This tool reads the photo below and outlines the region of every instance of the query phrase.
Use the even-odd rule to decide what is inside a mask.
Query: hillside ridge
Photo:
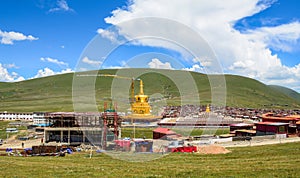
[[[72,92],[73,72],[67,74],[63,74],[28,80],[12,83],[0,82],[0,111],[28,112],[39,111],[73,111]],[[227,94],[226,105],[234,107],[269,108],[298,108],[300,105],[300,94],[293,90],[280,87],[269,86],[254,79],[235,75],[225,75]],[[146,69],[105,69],[98,72],[104,74],[115,74],[117,71],[122,73],[122,70],[134,74],[142,73],[147,70],[145,74],[138,77],[144,81],[144,93],[150,96],[155,97],[159,95],[165,98],[165,104],[172,105],[180,105],[180,94],[179,90],[172,80],[173,77],[177,80],[185,80],[185,75],[190,74],[193,78],[197,87],[200,98],[200,104],[206,105],[211,103],[211,91],[208,76],[200,73],[176,70]],[[110,98],[115,99],[111,94],[111,86],[114,78],[110,77],[97,77],[95,85],[96,101],[100,111],[103,107],[103,103]],[[120,83],[124,82],[124,85],[129,85],[128,81],[117,80]],[[138,92],[138,84],[135,82],[135,91]],[[129,95],[123,98],[124,101],[128,99]],[[172,78],[163,75],[163,73],[168,74]],[[196,94],[190,93],[190,97]],[[84,92],[84,85],[82,89]]]

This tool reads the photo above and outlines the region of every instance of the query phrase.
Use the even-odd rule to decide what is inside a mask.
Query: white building
[[[46,112],[33,112],[33,125],[40,126],[48,126],[49,124],[47,121],[46,116],[45,118]]]
[[[19,113],[9,112],[3,111],[5,112],[0,112],[0,120],[16,120],[31,121],[33,120],[33,113]]]

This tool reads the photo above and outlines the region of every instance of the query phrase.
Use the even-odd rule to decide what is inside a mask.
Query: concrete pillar
[[[121,139],[122,135],[121,136],[122,131],[121,133],[121,127],[117,128],[119,129],[119,132],[118,139]]]
[[[70,128],[68,131],[68,144],[70,144]]]
[[[86,132],[82,131],[83,135],[82,133],[83,139],[82,138],[83,142],[84,144],[85,142],[85,133]]]
[[[61,130],[60,138],[60,142],[63,142],[63,130]]]
[[[47,140],[46,141],[47,137],[47,132],[45,128],[44,131],[43,142],[46,142]]]

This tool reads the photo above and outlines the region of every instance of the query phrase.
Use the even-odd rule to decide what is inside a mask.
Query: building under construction
[[[48,122],[52,126],[44,128],[44,142],[46,143],[53,142],[62,143],[70,145],[79,145],[83,143],[87,144],[91,144],[102,147],[104,149],[106,149],[109,143],[121,136],[121,119],[117,113],[114,109],[106,109],[103,113],[98,112],[96,113],[85,113],[65,112],[61,112],[47,113],[46,117]]]

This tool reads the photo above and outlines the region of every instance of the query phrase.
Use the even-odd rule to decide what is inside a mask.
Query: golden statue
[[[144,81],[140,80],[140,90],[139,94],[134,96],[134,101],[135,102],[131,103],[131,110],[133,115],[142,115],[146,116],[147,115],[151,115],[150,111],[151,109],[151,108],[148,102],[148,95],[145,95],[143,89],[143,82]]]
[[[210,108],[208,104],[206,108],[206,113],[209,113],[210,112]]]

